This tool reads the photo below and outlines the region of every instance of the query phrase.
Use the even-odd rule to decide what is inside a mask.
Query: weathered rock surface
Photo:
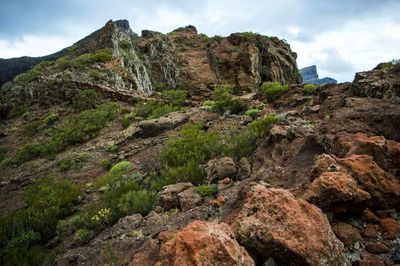
[[[342,203],[346,203],[350,205],[355,204],[359,204],[372,198],[369,193],[358,188],[357,183],[348,174],[341,172],[324,172],[316,179],[313,182],[308,189],[304,196],[304,199],[313,204],[323,209],[327,209],[333,204]]]
[[[255,265],[253,260],[248,254],[246,250],[237,243],[229,226],[223,223],[221,224],[210,223],[199,221],[195,221],[178,232],[162,232],[159,237],[162,242],[160,248],[159,257],[158,262],[154,265]],[[135,255],[130,265],[143,265],[140,263],[136,263]]]
[[[400,63],[393,66],[383,69],[377,68],[369,71],[356,73],[356,75],[352,85],[352,90],[353,94],[357,96],[378,98],[383,99],[387,99],[392,102],[396,103],[400,103]]]
[[[181,209],[183,210],[187,210],[193,207],[202,200],[201,199],[200,196],[195,192],[191,183],[179,183],[175,184],[166,186],[159,192],[157,196],[158,200],[162,203],[164,210],[169,210],[173,208]]]
[[[207,164],[206,167],[207,174],[207,178],[211,183],[215,183],[219,180],[221,180],[225,178],[228,178],[235,179],[237,172],[237,168],[235,163],[232,158],[228,157],[223,158],[210,160]]]
[[[242,191],[245,200],[236,213],[235,211],[231,218],[232,222],[231,225],[234,232],[239,243],[256,254],[259,259],[271,257],[279,264],[308,265],[327,265],[336,263],[344,265],[348,262],[342,255],[343,245],[334,235],[326,217],[318,208],[302,200],[295,199],[291,193],[286,190],[278,189],[268,189],[259,185],[253,185]]]

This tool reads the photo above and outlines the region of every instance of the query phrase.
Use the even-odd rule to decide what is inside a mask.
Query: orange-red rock
[[[382,136],[369,136],[366,134],[359,132],[355,134],[345,133],[338,133],[337,152],[340,157],[347,157],[356,154],[360,155],[364,154],[372,156],[375,162],[382,168],[386,170],[387,168],[387,161],[385,157],[385,151],[386,139]]]
[[[390,240],[394,239],[396,234],[399,232],[400,232],[400,224],[395,220],[391,218],[383,218],[385,219],[381,219],[380,222],[382,229],[385,232],[384,237],[386,239],[390,239]]]
[[[378,260],[374,260],[362,259],[364,260],[359,260],[353,264],[356,266],[385,266],[385,265],[382,261]]]
[[[387,140],[387,147],[388,155],[391,159],[391,163],[394,169],[399,170],[400,168],[400,143],[393,140]]]
[[[362,231],[362,236],[366,238],[376,239],[378,238],[379,226],[380,225],[374,224],[367,224],[363,232]]]
[[[356,180],[360,188],[361,189],[367,192],[371,195],[372,199],[371,201],[373,205],[385,208],[397,206],[400,204],[400,183],[394,177],[383,170],[374,162],[372,157],[368,155],[350,155],[352,156],[342,159],[336,159],[337,163],[343,168]]]
[[[278,264],[286,265],[295,261],[301,265],[327,265],[331,262],[336,261],[347,262],[343,255],[343,245],[336,237],[333,233],[326,217],[319,208],[303,200],[296,199],[289,191],[281,189],[269,189],[260,185],[252,185],[241,190],[244,201],[240,208],[231,215],[230,219],[232,228],[239,243],[251,250],[257,255],[261,257],[273,257]]]
[[[159,260],[155,265],[243,265],[254,265],[254,262],[245,249],[239,245],[233,237],[233,234],[229,226],[223,223],[221,224],[210,223],[199,221],[194,221],[179,232],[175,234],[170,234],[166,237],[161,237],[163,241],[160,248]]]
[[[367,209],[364,210],[361,217],[364,221],[369,222],[379,223],[379,219],[371,210],[367,208]]]
[[[366,250],[371,253],[376,254],[388,253],[389,252],[389,248],[385,245],[381,243],[371,243],[367,245],[366,246]]]
[[[346,247],[353,247],[353,246],[357,241],[361,241],[362,239],[360,232],[358,229],[346,223],[340,222],[332,224],[332,229],[336,236],[343,242]]]
[[[352,204],[356,204],[371,199],[370,194],[358,188],[357,183],[347,174],[343,172],[324,172],[316,179],[315,179],[306,192],[304,196],[304,199],[313,204],[323,209],[329,208],[332,204],[337,203],[341,203],[348,202]]]

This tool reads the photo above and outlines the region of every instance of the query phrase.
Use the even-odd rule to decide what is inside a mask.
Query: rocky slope
[[[400,108],[397,102],[400,72],[399,65],[360,73],[353,83],[328,84],[311,91],[304,90],[295,62],[295,55],[286,44],[276,39],[252,34],[233,34],[227,38],[207,38],[198,34],[192,26],[181,28],[167,35],[144,30],[141,37],[130,37],[109,21],[97,37],[78,46],[67,58],[41,68],[41,75],[26,83],[17,78],[11,90],[2,96],[1,109],[5,114],[0,127],[1,166],[0,199],[3,217],[0,221],[0,258],[12,258],[15,249],[32,264],[59,265],[307,265],[391,265],[400,262]],[[270,100],[267,90],[261,92],[258,88],[263,81],[278,81],[283,84],[292,83],[279,99]],[[179,92],[186,89],[182,103],[176,104],[178,94],[171,100],[165,92]],[[159,115],[147,116],[146,105],[151,109],[170,108]],[[42,216],[46,217],[47,230],[39,231],[41,239],[37,240],[36,230],[41,229]],[[218,113],[217,104],[235,106]],[[221,89],[220,85],[232,85],[232,95]],[[33,228],[21,222],[20,216],[35,224]],[[52,216],[51,205],[58,206],[61,211]],[[31,254],[40,254],[38,246],[48,255],[38,258]],[[7,234],[16,228],[26,234]],[[243,112],[241,103],[254,111]],[[100,52],[105,62],[95,60]],[[202,102],[214,99],[211,107]],[[51,114],[57,114],[57,120],[50,120]],[[7,209],[19,215],[6,215]],[[44,209],[39,216],[35,216],[35,211]],[[110,101],[115,101],[116,107],[110,107]],[[43,178],[51,173],[54,179]],[[97,97],[85,88],[97,92]],[[20,246],[29,246],[28,252]],[[54,195],[53,190],[64,196]]]
[[[301,75],[302,75],[303,80],[303,84],[318,84],[318,85],[334,83],[335,85],[337,82],[335,79],[328,77],[321,78],[321,79],[318,77],[317,68],[315,65],[311,65],[313,66],[305,67],[299,70]]]

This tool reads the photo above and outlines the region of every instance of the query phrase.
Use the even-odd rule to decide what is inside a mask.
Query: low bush
[[[306,95],[310,95],[314,94],[317,88],[317,86],[313,84],[308,84],[306,85],[305,85],[303,90]]]
[[[95,80],[99,80],[101,77],[101,75],[99,71],[94,69],[91,69],[89,72],[90,77],[94,79]]]
[[[272,102],[278,99],[288,90],[288,86],[283,86],[278,82],[264,82],[261,87],[260,89],[264,92],[268,101],[268,102]]]
[[[37,120],[32,122],[31,122],[25,125],[24,128],[24,134],[28,135],[29,136],[33,136],[41,130],[42,130],[44,126],[44,122],[41,120]]]
[[[68,158],[64,160],[59,164],[60,171],[65,172],[71,169],[71,168],[75,168],[79,165],[78,164],[74,159]]]
[[[135,110],[134,115],[137,117],[142,117],[148,119],[152,119],[160,117],[170,112],[181,110],[179,106],[175,106],[171,104],[168,104],[154,100],[150,100],[146,102],[142,101],[139,101],[135,106]]]
[[[29,110],[28,106],[22,105],[18,105],[16,106],[15,106],[10,110],[8,114],[8,118],[14,118],[22,116],[25,113]]]
[[[6,158],[2,160],[0,164],[0,169],[6,169],[8,166],[9,165],[11,164],[11,158]]]
[[[212,98],[215,102],[211,107],[212,107],[212,111],[217,113],[224,114],[238,114],[242,113],[246,111],[248,107],[246,103],[243,102],[238,99],[233,99],[231,95],[229,94],[232,92],[230,86],[227,86],[223,87],[216,87],[214,90]]]
[[[180,107],[184,105],[187,93],[185,90],[167,90],[169,91],[164,91],[161,93],[161,97],[166,100],[171,104],[174,106],[178,106]]]
[[[119,42],[119,46],[123,49],[128,50],[132,47],[132,43],[126,40],[122,40]]]
[[[274,115],[270,115],[265,118],[253,122],[248,126],[239,134],[232,132],[231,136],[226,138],[225,154],[231,156],[235,161],[239,161],[242,157],[251,157],[257,147],[257,140],[265,137],[267,127],[272,123],[276,123],[277,119]]]
[[[112,161],[110,159],[106,159],[102,161],[99,164],[99,166],[103,168],[104,170],[108,170],[110,169],[112,165]]]
[[[32,142],[34,143],[29,143],[25,145],[20,148],[19,149],[16,156],[15,157],[15,161],[19,163],[25,162],[33,159],[39,156],[40,156],[42,148],[42,144],[38,142]]]
[[[254,120],[256,118],[258,113],[259,113],[259,109],[255,108],[256,109],[250,109],[245,112],[245,115],[251,116]]]
[[[194,188],[195,192],[199,194],[201,197],[202,198],[209,197],[213,197],[216,193],[217,195],[218,190],[217,186],[214,184],[210,185],[200,185]]]
[[[122,195],[119,201],[118,206],[119,210],[126,215],[134,213],[139,213],[143,215],[147,214],[151,211],[154,206],[155,199],[156,197],[156,193],[151,191],[145,190],[140,190],[136,191],[132,190]]]
[[[207,100],[209,101],[206,101],[201,105],[206,106],[211,106],[215,104],[215,102],[213,101]]]
[[[74,237],[78,244],[84,244],[88,242],[92,237],[92,232],[89,231],[85,229],[80,229],[75,233]]]
[[[121,123],[121,126],[124,128],[128,128],[132,123],[132,119],[134,116],[134,114],[129,114],[125,116]]]
[[[93,90],[89,89],[88,90],[84,90],[78,94],[77,94],[73,97],[72,104],[73,108],[78,112],[80,112],[86,110],[95,108],[100,99],[99,95]]]
[[[54,124],[59,118],[58,114],[51,114],[48,116],[43,120],[45,124],[50,125]]]
[[[228,48],[227,52],[230,53],[236,52],[238,50],[238,46],[233,46],[229,48]]]
[[[28,84],[29,83],[40,78],[42,74],[41,67],[37,66],[35,66],[35,67],[28,71],[19,75],[14,78],[14,83],[18,85]]]
[[[110,145],[112,146],[108,146],[106,149],[106,151],[111,153],[117,151],[119,147],[116,145]]]

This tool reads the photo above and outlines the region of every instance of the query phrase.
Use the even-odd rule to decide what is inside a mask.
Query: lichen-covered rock
[[[248,254],[246,250],[237,243],[229,226],[225,224],[218,224],[199,221],[195,221],[176,233],[163,233],[159,235],[162,242],[160,249],[159,260],[155,265],[230,265],[255,265],[253,260]],[[134,260],[130,265],[136,265]]]
[[[276,260],[278,264],[309,265],[331,265],[336,263],[339,265],[345,265],[348,263],[343,254],[343,245],[336,237],[332,231],[327,219],[320,209],[303,200],[296,200],[289,191],[281,189],[268,189],[260,185],[252,185],[242,191],[244,202],[231,216],[231,226],[239,243],[255,253],[258,258],[272,257]]]

